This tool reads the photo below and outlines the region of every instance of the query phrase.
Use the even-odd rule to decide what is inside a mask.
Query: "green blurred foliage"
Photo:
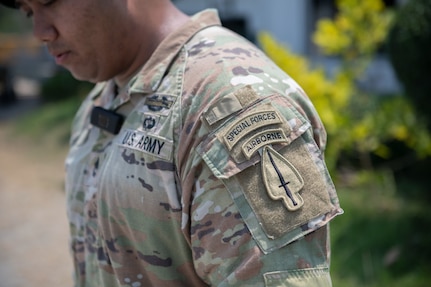
[[[379,0],[337,0],[339,11],[334,19],[324,19],[319,21],[313,39],[325,55],[340,57],[341,65],[333,77],[327,76],[322,68],[315,68],[303,57],[294,54],[286,47],[278,43],[268,34],[264,33],[259,36],[259,40],[264,50],[274,61],[300,84],[313,102],[322,119],[328,132],[329,142],[326,153],[328,166],[333,172],[345,154],[357,154],[359,163],[362,168],[373,168],[371,154],[386,159],[396,156],[387,143],[395,141],[399,141],[416,152],[417,156],[423,157],[431,155],[431,137],[427,131],[422,118],[418,117],[407,98],[399,96],[383,97],[363,91],[357,84],[378,48],[382,45],[391,26],[392,12],[384,9],[384,3]]]
[[[59,68],[53,77],[50,78],[43,83],[41,91],[40,96],[43,102],[51,102],[62,101],[69,98],[73,97],[77,97],[82,99],[82,96],[89,92],[94,85],[90,83],[76,80],[66,69]]]
[[[331,269],[335,286],[362,287],[402,287],[406,286],[419,287],[429,286],[431,276],[427,270],[431,270],[431,249],[429,245],[431,237],[427,229],[422,227],[431,225],[431,215],[426,202],[413,200],[401,197],[397,194],[397,188],[394,184],[393,172],[385,171],[365,171],[354,173],[342,173],[343,183],[338,185],[338,193],[346,214],[335,219],[331,226],[331,235],[333,250]]]
[[[343,64],[347,65],[345,72],[352,72],[354,78],[361,74],[376,51],[386,38],[388,28],[391,24],[393,16],[391,12],[385,9],[384,1],[378,0],[337,0],[336,3],[338,9],[338,13],[334,19],[323,19],[318,22],[316,31],[313,36],[313,40],[325,55],[338,56],[343,59]]]
[[[32,143],[45,146],[49,148],[61,148],[67,146],[69,140],[71,128],[71,121],[78,109],[82,100],[78,95],[61,101],[45,103],[35,110],[17,119],[15,123],[14,130],[17,137],[24,135],[29,138],[30,138]]]
[[[54,144],[54,146],[61,147],[67,146],[70,134],[71,122],[81,103],[95,84],[75,80],[67,70],[59,68],[54,76],[43,82],[40,95],[42,104],[39,108],[18,119],[16,123],[16,130],[21,134],[25,134],[31,137],[32,141],[39,142],[39,144],[50,145]]]
[[[31,19],[26,18],[22,13],[18,13],[16,10],[4,7],[5,6],[0,6],[0,33],[4,33],[25,34],[30,32],[32,28],[31,23]]]
[[[431,1],[427,0],[411,0],[398,11],[394,25],[390,32],[388,44],[390,58],[399,79],[403,84],[407,94],[414,104],[417,110],[427,117],[428,124],[431,131],[431,115],[430,111],[431,105],[430,97],[431,87],[430,75],[431,59]]]

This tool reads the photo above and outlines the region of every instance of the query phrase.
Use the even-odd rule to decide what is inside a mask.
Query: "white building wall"
[[[231,16],[243,16],[247,19],[250,32],[254,34],[264,31],[270,32],[277,40],[289,46],[295,53],[306,54],[307,50],[308,36],[308,12],[310,0],[198,0],[179,0],[174,1],[179,8],[188,14],[193,14],[208,7],[217,8],[222,18],[227,18]]]

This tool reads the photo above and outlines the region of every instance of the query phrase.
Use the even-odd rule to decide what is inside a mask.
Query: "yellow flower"
[[[395,139],[402,141],[407,140],[409,136],[409,132],[406,126],[402,125],[398,125],[394,127],[393,127],[391,131]]]

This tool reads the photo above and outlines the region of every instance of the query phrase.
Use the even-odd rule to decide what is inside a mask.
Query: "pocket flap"
[[[304,119],[286,102],[276,106],[271,102],[262,102],[234,115],[218,126],[197,148],[197,152],[217,179],[221,180],[235,202],[242,217],[254,238],[264,253],[272,252],[300,238],[324,225],[341,212],[333,185],[323,161],[321,152],[314,141],[310,123]],[[278,97],[278,102],[285,100]]]

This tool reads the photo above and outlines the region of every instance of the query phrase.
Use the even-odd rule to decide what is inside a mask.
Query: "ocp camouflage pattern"
[[[98,84],[83,103],[73,122],[70,152],[66,160],[66,183],[68,214],[71,231],[71,246],[75,267],[75,286],[97,287],[132,286],[330,286],[328,222],[341,212],[336,193],[323,159],[326,137],[324,128],[313,106],[301,88],[253,45],[237,35],[223,28],[215,11],[209,10],[198,14],[184,27],[165,39],[142,69],[116,97],[113,81]],[[116,136],[89,124],[93,106],[100,106],[125,116],[125,122]],[[303,205],[296,211],[288,211],[282,200],[272,199],[267,191],[279,188],[290,189],[303,199]],[[292,199],[281,192],[289,204]]]

